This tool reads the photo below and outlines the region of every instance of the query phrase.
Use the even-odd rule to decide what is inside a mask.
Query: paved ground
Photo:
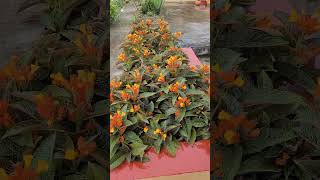
[[[165,2],[161,15],[169,22],[170,27],[171,31],[179,31],[183,32],[183,35],[181,43],[181,47],[194,47],[197,53],[201,53],[208,54],[208,50],[210,45],[210,29],[209,8],[203,10],[199,10],[195,8],[193,1],[177,0],[170,0]],[[117,57],[120,52],[120,46],[123,39],[128,33],[130,30],[130,23],[135,13],[136,9],[133,5],[126,5],[123,10],[119,18],[118,22],[114,23],[111,27],[110,32],[110,64],[111,78],[121,74],[121,70],[117,69],[115,64]],[[200,58],[206,61],[208,61],[208,58]]]
[[[9,0],[7,1],[1,1],[0,12],[0,66],[7,62],[9,58],[12,54],[18,54],[26,48],[30,47],[33,41],[38,38],[43,29],[39,22],[36,18],[31,18],[38,15],[39,9],[35,8],[29,10],[23,13],[19,14],[16,13],[20,5],[24,0]]]

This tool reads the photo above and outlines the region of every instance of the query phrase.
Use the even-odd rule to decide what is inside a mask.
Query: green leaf
[[[247,141],[244,145],[245,149],[245,153],[249,153],[248,154],[259,152],[268,147],[276,145],[290,140],[296,137],[296,135],[292,130],[288,129],[281,129],[271,128],[269,129],[263,129],[258,137],[255,139]]]
[[[174,114],[176,112],[176,108],[174,107],[172,107],[170,108],[165,111],[165,115],[168,117],[169,116],[172,114]]]
[[[154,92],[143,92],[145,93],[141,93],[140,96],[142,98],[147,98],[152,96],[158,93]]]
[[[235,66],[242,62],[246,60],[246,59],[240,57],[241,55],[241,54],[237,52],[230,49],[222,48],[216,48],[218,49],[214,49],[212,55],[213,53],[213,64],[218,64],[220,65],[222,70],[224,71],[228,71],[232,70]]]
[[[43,89],[43,92],[45,92],[53,96],[53,97],[60,98],[58,97],[63,98],[70,99],[72,98],[72,94],[70,92],[63,88],[59,87],[55,85],[48,85],[47,87]]]
[[[179,115],[176,119],[176,121],[181,122],[185,116],[186,112],[186,109],[184,108],[180,109],[182,108],[179,109],[180,114]]]
[[[88,179],[93,180],[104,180],[108,179],[109,176],[106,169],[94,163],[88,162],[88,164],[87,175]]]
[[[113,169],[117,167],[122,164],[125,160],[126,158],[126,154],[123,154],[125,153],[119,151],[116,155],[114,155],[112,159],[109,161],[111,161],[110,165],[110,169]]]
[[[194,144],[196,140],[197,134],[196,130],[194,129],[196,128],[192,128],[191,133],[190,139],[189,139],[188,143],[190,144]]]
[[[224,176],[223,175],[223,180],[234,180],[234,179],[238,172],[242,159],[242,147],[238,145],[236,145],[224,149],[222,152],[222,169]]]
[[[152,100],[148,105],[147,108],[148,113],[149,112],[153,112],[154,110],[154,104]]]
[[[42,121],[28,120],[26,121],[22,121],[18,123],[17,123],[12,127],[6,131],[6,132],[2,137],[2,139],[12,136],[19,135],[17,134],[22,134],[22,133],[34,130],[43,126],[44,125],[40,122]]]
[[[28,115],[33,119],[38,119],[38,113],[34,104],[28,101],[18,101],[9,105],[12,108],[22,112]]]
[[[294,160],[294,161],[298,166],[299,167],[300,167],[302,171],[306,172],[306,174],[309,174],[315,178],[318,178],[320,175],[319,169],[320,167],[320,160]]]
[[[292,104],[296,103],[299,104],[304,104],[304,101],[302,97],[294,93],[286,91],[283,91],[275,89],[260,89],[252,88],[254,89],[250,89],[247,94],[243,97],[243,102],[247,104]]]
[[[128,131],[127,133],[126,131],[125,137],[126,141],[133,143],[143,143],[143,142],[140,138],[136,133],[132,131]]]
[[[303,125],[300,127],[294,128],[294,131],[301,137],[319,149],[320,149],[320,139],[319,128],[315,127],[316,126],[307,125]]]
[[[93,113],[90,114],[90,118],[96,117],[103,116],[108,114],[109,107],[109,103],[108,105],[109,101],[107,100],[103,100],[96,102],[94,105],[93,109],[94,109]]]
[[[199,128],[207,126],[208,124],[205,119],[195,118],[193,120],[192,118],[192,123],[193,127],[195,127]]]
[[[271,79],[269,77],[265,71],[263,71],[259,74],[258,79],[258,84],[259,88],[264,89],[273,89],[273,83]]]
[[[156,102],[162,102],[162,101],[167,99],[171,97],[173,95],[168,94],[164,94],[162,95],[158,98]]]
[[[205,92],[202,91],[197,89],[187,89],[186,94],[189,95],[206,95]]]
[[[132,150],[132,154],[135,156],[140,156],[142,158],[144,154],[144,152],[147,148],[149,146],[142,144],[144,143],[133,142],[135,143],[130,144],[131,150]]]
[[[176,148],[174,142],[171,140],[169,140],[166,147],[168,152],[171,156],[175,156],[176,154]]]
[[[260,157],[253,157],[249,159],[248,159],[241,163],[241,165],[238,174],[245,174],[254,173],[273,172],[279,172],[282,170],[276,166],[273,160],[270,160],[264,159]]]

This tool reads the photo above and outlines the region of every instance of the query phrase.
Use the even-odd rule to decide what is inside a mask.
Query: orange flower
[[[125,54],[124,53],[120,53],[122,54],[119,54],[118,59],[119,61],[124,62],[128,59],[127,58]]]
[[[298,16],[296,24],[300,29],[304,33],[309,35],[314,33],[320,31],[320,21],[315,17],[313,17],[309,15],[300,15],[302,16]]]
[[[142,76],[139,70],[137,68],[133,73],[134,80],[135,82],[139,82],[142,81]]]
[[[169,24],[161,19],[158,19],[157,22],[159,26],[161,32],[166,32],[167,30],[167,25]]]
[[[131,98],[129,94],[125,91],[121,91],[120,94],[121,98],[123,101],[127,101]]]
[[[52,80],[52,84],[59,86],[64,86],[66,82],[66,81],[63,76],[62,73],[58,72],[60,73],[52,74],[51,73],[50,77]]]
[[[195,66],[190,64],[189,66],[189,70],[196,73],[198,70],[199,69]]]
[[[136,99],[139,94],[140,89],[140,85],[138,84],[134,84],[133,86],[129,85],[126,86],[127,89],[131,90],[133,94],[132,99],[135,100],[136,100]]]
[[[180,67],[180,61],[179,63],[180,59],[176,56],[172,56],[168,59],[167,60],[167,68],[171,70],[175,70],[175,69]]]
[[[36,104],[37,110],[40,116],[41,117],[48,121],[48,125],[52,125],[55,120],[56,120],[57,116],[58,109],[59,105],[58,101],[55,101],[53,97],[46,95],[40,94],[36,96]]]
[[[130,112],[134,113],[132,112],[138,112],[140,110],[140,106],[138,105],[134,105],[134,107],[130,109]]]
[[[200,70],[204,73],[209,73],[210,71],[210,65],[206,64],[202,65],[200,65]]]
[[[288,163],[287,162],[290,158],[290,156],[285,152],[281,154],[283,155],[282,156],[276,159],[275,164],[280,166],[284,166]]]
[[[7,180],[33,180],[37,179],[37,173],[33,170],[28,168],[24,168],[20,165],[19,165],[17,166],[16,166],[14,171],[13,174],[14,175],[9,176],[9,179]]]
[[[265,17],[261,19],[260,18],[257,22],[256,20],[256,27],[261,28],[271,28],[272,26],[272,22],[269,18]]]
[[[142,37],[141,36],[134,33],[135,34],[129,34],[127,37],[133,44],[137,44],[141,42],[142,41]]]
[[[170,84],[169,91],[171,92],[178,93],[178,92],[181,87],[182,90],[186,90],[187,88],[187,86],[186,85],[182,83],[177,82],[175,83],[171,85]]]
[[[167,33],[163,33],[165,34],[161,35],[161,39],[163,40],[167,40],[169,38],[169,34]]]
[[[229,144],[234,144],[238,142],[239,140],[239,134],[236,132],[232,130],[227,130],[224,134],[224,138],[228,145]]]
[[[176,104],[176,107],[185,108],[187,106],[191,105],[191,102],[187,97],[183,98],[180,96],[179,95],[178,99],[175,104]]]
[[[179,48],[173,47],[169,47],[168,51],[170,52],[179,51],[181,49]]]
[[[113,93],[110,93],[109,98],[110,98],[110,102],[113,103],[115,101]]]
[[[8,106],[9,106],[7,102],[2,100],[0,100],[0,126],[8,128],[9,127],[13,124],[14,124],[14,120],[10,115],[8,112]]]
[[[175,32],[174,34],[175,38],[179,39],[181,37],[182,33],[183,32]]]
[[[110,83],[110,89],[117,89],[121,87],[122,83],[121,81],[112,80]]]
[[[83,70],[79,70],[77,75],[73,75],[71,76],[69,81],[66,83],[65,88],[72,92],[73,97],[73,101],[75,105],[80,106],[84,106],[82,105],[88,106],[89,104],[89,99],[88,93],[92,91],[94,87],[95,79],[95,73],[91,72],[88,72]]]
[[[146,125],[146,128],[145,126],[143,130],[145,133],[148,132],[149,129]]]
[[[149,50],[147,49],[145,49],[144,52],[144,56],[147,57],[151,54]]]
[[[164,77],[163,73],[160,73],[158,80],[158,82],[164,83],[166,80],[165,79],[165,75]]]
[[[23,83],[29,81],[33,78],[34,73],[36,72],[39,67],[39,66],[30,64],[32,65],[18,66],[17,64],[19,59],[17,56],[13,56],[8,64],[4,65],[5,66],[1,69],[1,73],[3,77],[1,79],[5,80],[6,79],[11,78],[15,80],[15,81],[19,83]]]
[[[78,140],[77,144],[80,155],[85,156],[86,156],[95,151],[96,149],[96,143],[94,142],[88,143],[84,137],[80,136],[78,139]]]
[[[123,118],[125,115],[125,113],[120,111],[117,111],[114,115],[110,115],[110,130],[112,134],[114,131],[115,126],[116,128],[120,128],[123,124]]]
[[[153,22],[152,23],[152,19],[146,19],[146,22],[147,26],[151,26]]]

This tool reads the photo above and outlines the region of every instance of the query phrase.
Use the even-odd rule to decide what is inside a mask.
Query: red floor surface
[[[207,139],[202,141],[197,142],[192,146],[185,143],[181,143],[181,148],[177,150],[176,157],[172,157],[167,154],[164,149],[159,155],[152,149],[146,153],[150,160],[151,161],[144,163],[137,162],[129,163],[127,162],[121,165],[117,168],[111,171],[111,180],[134,180],[143,178],[147,178],[163,176],[175,175],[185,173],[205,171],[209,171],[210,165],[210,143]]]
[[[135,162],[130,163],[126,162],[115,169],[111,171],[111,180],[133,180],[145,178],[174,175],[185,173],[205,171],[209,171],[210,165],[210,143],[207,139],[202,141],[197,142],[192,146],[185,143],[181,143],[181,148],[176,151],[176,157],[172,157],[167,154],[164,149],[159,155],[152,149],[151,149],[145,153],[150,159],[150,161],[145,163]],[[191,48],[182,48],[182,51],[185,53],[189,60],[190,64],[195,65],[200,65],[201,63]]]

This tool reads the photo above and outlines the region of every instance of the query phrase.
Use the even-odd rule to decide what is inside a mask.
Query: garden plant
[[[211,135],[212,163],[211,167],[212,177],[229,180],[238,179],[267,180],[274,179],[299,179],[304,180],[319,179],[320,155],[319,112],[320,78],[320,71],[315,65],[315,59],[320,53],[320,16],[315,13],[309,13],[293,9],[290,13],[275,11],[272,17],[262,17],[249,11],[250,6],[254,5],[255,1],[241,0],[237,1],[215,0],[211,14],[212,26],[211,30],[212,42],[212,60],[211,91],[212,108]]]
[[[106,140],[108,136],[108,124],[105,120],[108,112],[107,87],[108,80],[107,71],[108,56],[107,37],[108,32],[107,28],[106,9],[105,1],[75,0],[70,1],[58,0],[36,1],[28,0],[23,3],[19,11],[21,12],[40,3],[44,9],[41,17],[44,27],[44,31],[29,49],[24,54],[15,56],[5,66],[0,69],[0,90],[1,94],[0,105],[0,180],[52,180],[56,179],[67,180],[79,179],[102,180],[107,179],[107,163],[108,146]]]
[[[188,60],[176,43],[182,34],[181,32],[169,32],[168,23],[160,18],[149,18],[139,17],[133,22],[131,31],[123,43],[123,52],[119,54],[118,59],[124,72],[121,77],[113,79],[110,84],[111,91],[110,96],[110,168],[115,168],[126,161],[149,161],[144,152],[153,147],[157,153],[164,150],[173,157],[182,140],[191,144],[198,140],[209,138],[209,116],[210,112],[209,105],[209,76],[210,66],[205,64],[198,66],[189,65]]]

